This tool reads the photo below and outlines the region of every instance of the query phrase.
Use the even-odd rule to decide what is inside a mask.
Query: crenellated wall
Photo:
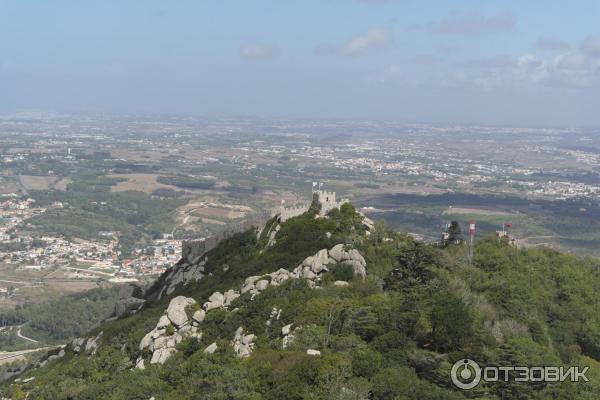
[[[280,207],[276,212],[276,214],[279,214],[279,221],[282,223],[289,219],[303,214],[309,210],[310,205],[308,204],[301,205],[292,207]]]
[[[324,216],[330,211],[335,208],[340,208],[341,205],[348,202],[348,200],[344,199],[338,202],[336,199],[336,193],[332,191],[331,192],[322,190],[318,190],[313,193],[313,199],[319,202],[321,206],[320,216]]]
[[[319,216],[323,217],[330,211],[335,208],[338,208],[349,201],[343,198],[340,202],[336,200],[336,193],[332,191],[317,190],[313,192],[313,201],[317,201],[321,206],[321,210]],[[275,209],[271,215],[279,215],[279,222],[284,222],[291,218],[301,215],[309,210],[310,204],[301,205],[290,207],[284,207],[282,206]]]

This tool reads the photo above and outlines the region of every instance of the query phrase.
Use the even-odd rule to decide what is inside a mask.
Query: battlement
[[[336,192],[321,190],[313,191],[313,201],[318,202],[321,206],[319,216],[323,217],[330,211],[335,208],[338,208],[342,205],[349,202],[346,198],[339,201],[336,200]],[[290,207],[284,207],[282,206],[274,209],[272,215],[279,215],[279,222],[284,222],[289,219],[303,214],[309,210],[311,204],[303,204]]]
[[[339,208],[349,200],[343,198],[339,203],[336,199],[336,193],[332,191],[317,190],[313,192],[313,200],[318,201],[321,206],[320,216],[324,216],[330,211],[335,208]]]
[[[331,192],[323,190],[318,190],[313,192],[313,198],[317,199],[320,203],[335,203],[336,201],[336,193],[332,191]]]
[[[279,214],[279,222],[284,222],[289,219],[303,214],[309,210],[310,204],[305,204],[291,207],[280,207],[276,210],[274,214]]]

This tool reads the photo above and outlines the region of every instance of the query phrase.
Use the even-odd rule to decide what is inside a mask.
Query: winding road
[[[19,326],[16,334],[17,334],[18,337],[27,341],[29,341],[33,343],[40,343],[40,342],[36,340],[25,336],[21,334],[21,331],[22,327],[29,323],[29,321]]]

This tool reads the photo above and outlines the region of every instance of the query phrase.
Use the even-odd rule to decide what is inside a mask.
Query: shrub
[[[369,378],[376,374],[381,367],[382,363],[382,358],[381,354],[377,352],[370,349],[362,349],[352,353],[352,370],[355,375],[361,377]]]
[[[169,337],[170,336],[174,335],[175,331],[175,327],[171,324],[169,324],[166,328],[166,333]]]
[[[332,279],[336,281],[338,280],[343,281],[349,281],[353,279],[354,275],[352,266],[344,264],[337,264],[329,268]]]

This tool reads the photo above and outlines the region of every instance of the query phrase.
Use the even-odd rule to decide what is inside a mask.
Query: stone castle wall
[[[279,221],[282,223],[289,219],[303,214],[308,211],[310,204],[306,204],[298,206],[290,207],[281,207],[277,210],[276,210],[275,214],[279,214]]]
[[[335,208],[340,208],[344,204],[348,202],[347,198],[342,200],[338,202],[336,199],[336,193],[320,190],[313,193],[313,199],[319,202],[321,206],[320,216],[324,216],[330,211]]]
[[[349,201],[343,198],[340,202],[336,200],[336,193],[332,191],[317,190],[313,192],[313,201],[317,201],[321,206],[321,210],[319,216],[323,217],[330,211],[335,208],[338,208]],[[287,207],[283,207],[276,208],[271,215],[279,215],[279,221],[282,223],[291,218],[301,215],[309,210],[311,204],[304,204],[299,206]]]
[[[212,237],[207,238],[195,239],[182,241],[182,258],[189,262],[191,262],[196,258],[203,255],[207,251],[213,248],[216,244],[216,239]]]

